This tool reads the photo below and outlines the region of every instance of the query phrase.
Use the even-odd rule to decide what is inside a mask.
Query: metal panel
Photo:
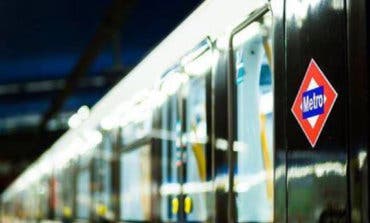
[[[349,169],[350,179],[349,177],[351,216],[352,222],[369,222],[368,211],[368,195],[368,151],[369,147],[368,136],[368,116],[369,112],[368,107],[368,64],[369,60],[366,54],[367,33],[366,32],[366,7],[365,9],[366,0],[347,0],[347,14],[348,52],[349,92]]]
[[[273,19],[273,47],[274,45],[273,53],[274,93],[274,123],[275,127],[274,132],[274,151],[275,155],[274,162],[274,222],[286,222],[286,179],[286,122],[285,124],[287,110],[286,93],[287,88],[285,74],[286,74],[285,47],[285,0],[271,0],[271,6],[274,18]]]
[[[229,171],[228,162],[227,140],[228,136],[227,115],[227,94],[227,85],[228,55],[227,50],[216,47],[217,59],[216,65],[212,73],[212,88],[214,88],[212,105],[213,119],[212,141],[214,142],[213,150],[214,148],[214,171],[213,175],[215,184],[215,222],[227,222],[228,218],[228,213],[230,209],[230,203],[228,203],[227,177],[225,177]]]
[[[348,222],[347,152],[348,134],[347,109],[348,85],[346,59],[346,17],[344,0],[310,0],[306,1],[294,0],[286,0],[286,58],[287,68],[286,72],[287,86],[286,124],[287,150],[287,202],[288,207],[286,219],[290,222],[325,222],[329,221],[340,222]],[[289,109],[292,105],[302,81],[308,65],[311,59],[315,60],[332,85],[338,93],[338,97],[323,129],[315,147],[311,147],[302,130]]]

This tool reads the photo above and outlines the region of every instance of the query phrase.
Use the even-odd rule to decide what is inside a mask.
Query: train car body
[[[365,0],[284,0],[228,1],[217,0],[205,2],[96,105],[86,121],[76,128],[71,129],[30,167],[1,195],[1,222],[8,222],[368,222],[368,82],[367,17],[368,7]]]

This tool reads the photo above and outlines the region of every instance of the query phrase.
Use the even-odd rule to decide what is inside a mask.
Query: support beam
[[[52,102],[50,107],[44,115],[41,121],[40,126],[41,130],[44,130],[49,120],[62,108],[65,101],[72,93],[77,84],[81,79],[87,72],[103,47],[109,41],[113,38],[114,34],[118,32],[122,25],[125,16],[128,12],[131,7],[134,0],[114,0],[110,8],[109,8],[106,16],[103,20],[98,28],[96,33],[93,37],[72,71],[66,79],[66,83],[64,88],[56,97]]]

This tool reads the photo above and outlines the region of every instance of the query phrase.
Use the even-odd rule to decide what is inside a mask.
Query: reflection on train
[[[284,39],[279,11],[275,13],[267,1],[214,1],[206,2],[160,45],[99,104],[94,108],[86,124],[71,130],[11,185],[1,197],[2,222],[39,222],[43,221],[80,222],[289,222],[347,222],[347,195],[339,196],[348,192],[347,183],[348,166],[346,153],[332,149],[331,144],[340,140],[329,136],[319,149],[310,147],[296,123],[291,124],[292,116],[288,111],[286,101],[294,97],[285,94],[285,83],[292,80],[296,85],[301,78],[298,73],[290,74],[289,81],[283,72],[288,65],[284,63]],[[367,152],[363,150],[351,170],[357,170],[356,192],[367,197]],[[366,219],[367,198],[363,198],[362,203],[352,209],[358,218]],[[151,75],[157,73],[156,81],[152,82]],[[190,48],[185,47],[188,42],[192,43]],[[291,127],[290,134],[284,131]]]

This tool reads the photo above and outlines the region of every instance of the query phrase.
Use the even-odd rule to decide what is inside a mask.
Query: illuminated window
[[[271,66],[271,45],[269,24],[271,24],[271,17],[265,16],[262,20],[254,22],[241,31],[236,34],[233,39],[234,53],[235,82],[236,94],[236,141],[234,142],[235,162],[235,166],[234,189],[236,193],[236,200],[237,222],[272,222],[273,218],[273,180],[272,176],[273,170],[273,99]]]
[[[151,194],[150,187],[151,183],[150,160],[150,145],[145,145],[138,148],[123,152],[121,156],[121,194],[120,198],[121,206],[121,219],[127,221],[150,221],[151,203]]]
[[[79,170],[77,176],[76,190],[77,194],[76,201],[76,217],[79,219],[87,219],[90,217],[91,195],[90,186],[91,176],[89,168],[89,164],[91,159],[91,157],[87,156],[81,156],[79,162]]]

